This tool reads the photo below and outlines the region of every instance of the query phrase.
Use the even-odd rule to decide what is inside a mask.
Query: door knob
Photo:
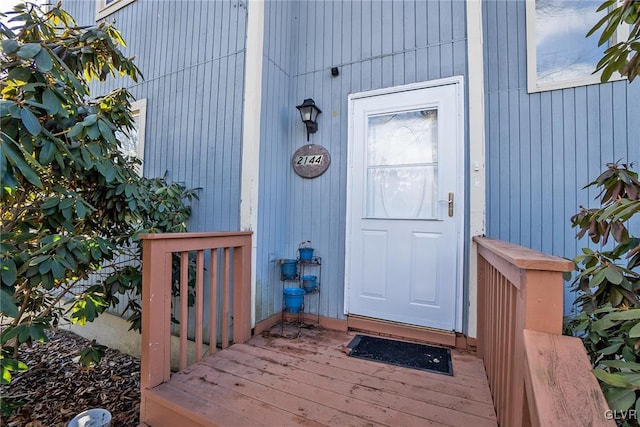
[[[453,217],[454,209],[454,193],[450,192],[448,195],[448,213],[449,217]]]

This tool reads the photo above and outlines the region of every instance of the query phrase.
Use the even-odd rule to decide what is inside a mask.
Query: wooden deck
[[[607,419],[608,406],[580,339],[561,336],[563,272],[572,270],[572,262],[491,238],[479,237],[472,239],[477,248],[478,318],[476,355],[453,351],[453,377],[349,358],[347,346],[354,334],[303,329],[301,337],[287,339],[268,335],[251,338],[251,232],[217,232],[209,233],[143,234],[143,286],[140,427],[211,427],[215,426],[364,425],[414,426],[435,425],[500,425],[512,427],[581,425],[615,427],[615,421]],[[179,357],[172,358],[170,321],[172,312],[174,270],[171,257],[180,255],[180,322]],[[193,349],[198,356],[189,367],[187,330],[190,298],[188,264],[195,253],[195,328]],[[204,305],[219,308],[209,319],[209,341],[219,336],[225,349],[209,357],[204,352]],[[346,324],[355,329],[402,337],[408,328],[390,328],[387,322],[355,322]],[[183,371],[171,375],[172,361]],[[205,288],[210,294],[205,302]]]
[[[350,358],[346,346],[356,334],[303,328],[298,338],[276,337],[267,333],[253,338],[245,344],[236,344],[211,356],[172,376],[170,381],[153,389],[149,402],[157,416],[150,426],[176,425],[175,412],[188,413],[190,425],[275,426],[301,425],[354,426],[414,426],[437,425],[462,426],[497,426],[496,417],[482,361],[472,354],[452,351],[454,376],[449,376]],[[285,329],[285,336],[292,333]]]

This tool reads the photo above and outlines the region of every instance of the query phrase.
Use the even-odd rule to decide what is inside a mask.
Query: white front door
[[[350,96],[349,170],[347,216],[346,313],[446,330],[454,330],[461,320],[457,300],[461,284],[460,262],[464,191],[462,173],[461,82],[425,88],[405,88],[397,92],[374,95],[360,94]]]

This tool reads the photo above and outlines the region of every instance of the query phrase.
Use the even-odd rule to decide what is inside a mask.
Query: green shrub
[[[9,383],[12,374],[27,368],[18,359],[18,347],[47,339],[45,331],[64,319],[80,323],[91,321],[111,305],[116,305],[121,294],[139,295],[141,282],[139,264],[118,260],[124,253],[134,260],[141,258],[137,237],[140,232],[186,232],[186,222],[191,213],[190,202],[198,197],[195,190],[178,183],[169,183],[163,178],[140,178],[137,169],[140,162],[123,154],[118,136],[132,129],[131,96],[125,89],[118,89],[92,100],[87,82],[94,79],[102,82],[110,76],[129,76],[134,82],[141,76],[139,70],[119,49],[124,43],[119,32],[108,23],[102,22],[94,27],[79,27],[60,6],[43,7],[30,3],[21,3],[5,14],[12,19],[8,25],[0,21],[1,62],[0,83],[0,178],[1,182],[0,235],[0,351],[1,383]],[[94,346],[81,354],[83,360],[94,363],[100,358],[101,347]],[[134,299],[129,308],[133,328],[139,329],[139,307]],[[77,288],[94,274],[98,278],[87,288]],[[67,310],[60,302],[69,300],[71,309]]]
[[[611,409],[624,418],[630,408],[640,415],[640,275],[638,271],[640,263],[640,238],[633,236],[628,226],[630,219],[640,212],[640,184],[637,173],[633,172],[626,164],[607,164],[607,169],[594,181],[586,186],[599,188],[600,207],[591,209],[581,208],[580,212],[571,218],[572,226],[579,229],[578,238],[588,235],[591,240],[605,250],[583,249],[583,254],[574,259],[578,270],[573,289],[578,292],[575,302],[581,313],[567,322],[572,332],[582,338],[594,368],[593,373],[598,378]],[[630,416],[620,422],[624,425],[638,426],[637,417]]]

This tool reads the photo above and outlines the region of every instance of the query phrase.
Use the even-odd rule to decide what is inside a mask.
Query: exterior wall
[[[493,1],[483,2],[486,134],[487,190],[487,235],[560,256],[572,258],[584,247],[589,245],[587,239],[577,242],[569,219],[581,206],[597,206],[595,190],[580,190],[604,170],[606,163],[620,160],[639,163],[640,159],[640,107],[637,100],[640,95],[640,84],[624,81],[537,93],[527,95],[525,1]],[[565,313],[569,313],[575,297],[565,288]]]
[[[195,202],[189,231],[222,231],[239,229],[240,180],[243,86],[247,11],[245,3],[239,0],[210,1],[204,0],[137,0],[105,18],[110,21],[114,20],[128,46],[125,52],[134,57],[145,78],[136,84],[127,78],[111,79],[103,85],[92,85],[94,96],[117,87],[126,86],[137,99],[147,98],[144,172],[146,176],[166,176],[171,181],[183,182],[190,187],[201,187],[200,200]],[[95,0],[64,0],[63,7],[71,13],[80,25],[95,24]]]
[[[465,2],[453,1],[436,2],[416,1],[393,2],[379,1],[267,3],[265,39],[265,73],[270,74],[264,78],[273,89],[262,88],[271,108],[263,112],[263,133],[261,158],[260,207],[261,226],[259,238],[258,281],[267,299],[255,320],[264,319],[280,310],[282,297],[278,265],[269,259],[295,257],[299,241],[309,239],[323,261],[320,315],[343,319],[344,285],[347,155],[347,94],[458,75],[466,75]],[[309,141],[327,148],[331,156],[331,167],[320,177],[308,180],[297,176],[289,164],[295,150],[306,143],[306,132],[295,106],[307,98],[313,98],[323,112],[319,117],[319,130]],[[339,68],[340,75],[334,78],[329,71],[334,66]],[[306,308],[315,313],[315,302]]]
[[[263,320],[280,310],[282,301],[277,258],[295,258],[298,242],[309,239],[323,261],[321,316],[343,318],[347,153],[347,96],[351,93],[467,74],[466,3],[458,0],[359,1],[269,1],[265,3],[265,32],[262,76],[259,202],[257,262],[256,321]],[[561,256],[572,257],[588,242],[576,242],[568,219],[582,205],[593,205],[595,192],[579,190],[599,174],[605,163],[620,160],[640,162],[640,106],[632,101],[640,96],[640,83],[628,85],[626,81],[530,94],[526,90],[525,1],[493,0],[482,3],[484,46],[486,158],[487,174],[487,235]],[[115,21],[146,79],[138,83],[118,78],[94,88],[94,95],[125,84],[138,99],[147,98],[145,169],[146,176],[163,175],[192,187],[202,187],[190,225],[192,231],[237,230],[239,225],[243,92],[247,13],[245,1],[169,0],[137,0],[106,18]],[[294,150],[306,143],[306,134],[295,106],[311,96],[323,111],[319,119],[319,131],[309,141],[327,147],[333,159],[325,175],[309,181],[296,176],[289,163]],[[95,23],[95,2],[88,0],[64,0],[64,7],[83,25]],[[565,291],[565,313],[574,297]],[[329,68],[338,67],[341,75],[332,78]]]
[[[137,0],[105,18],[115,22],[128,46],[124,51],[128,56],[133,56],[144,77],[137,84],[127,78],[111,78],[105,83],[91,83],[92,95],[97,96],[118,87],[127,87],[136,99],[147,99],[145,138],[144,175],[149,177],[166,175],[167,180],[181,182],[190,187],[200,187],[200,200],[193,203],[193,214],[188,225],[190,231],[230,231],[239,229],[240,188],[244,70],[247,11],[244,1],[237,0],[211,1],[203,0]],[[95,25],[95,0],[64,0],[63,7],[73,15],[79,25]],[[128,300],[124,296],[118,305],[108,311],[119,315],[125,310]],[[194,317],[192,312],[189,334],[193,334]],[[206,309],[205,320],[209,317]]]
[[[292,69],[294,54],[292,41],[294,37],[294,22],[298,6],[298,2],[282,1],[267,1],[265,5],[264,48],[263,55],[260,161],[258,224],[258,244],[256,262],[256,321],[262,320],[279,311],[282,305],[282,289],[280,285],[278,258],[293,257],[285,249],[289,239],[287,225],[289,218],[285,214],[289,199],[291,175],[290,173],[289,130],[295,123],[296,117],[291,114],[292,106],[297,105],[291,95]]]
[[[277,258],[295,258],[298,242],[309,239],[323,261],[320,315],[343,319],[347,153],[347,94],[452,76],[467,74],[466,3],[455,0],[432,2],[413,0],[392,2],[367,0],[363,1],[269,1],[265,3],[265,32],[262,74],[260,168],[256,274],[256,321],[264,319],[281,310],[282,301]],[[239,229],[242,111],[247,9],[243,1],[160,1],[138,0],[107,17],[115,20],[146,79],[138,84],[119,78],[95,88],[97,92],[126,84],[137,98],[147,98],[145,174],[150,176],[166,174],[169,179],[202,188],[190,225],[192,231],[230,230]],[[320,130],[309,141],[328,148],[333,161],[325,175],[309,181],[295,175],[289,163],[294,150],[306,143],[306,134],[295,106],[311,96],[323,111],[319,120]],[[95,23],[95,5],[93,1],[65,0],[65,6],[81,24]],[[332,78],[330,68],[338,67],[341,75]]]

